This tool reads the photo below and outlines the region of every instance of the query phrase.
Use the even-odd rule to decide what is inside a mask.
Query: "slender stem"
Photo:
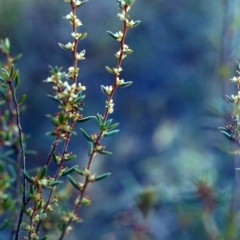
[[[20,115],[19,108],[16,97],[15,91],[12,85],[12,81],[9,81],[8,84],[10,88],[12,94],[12,98],[16,112],[16,117],[18,130],[19,138],[19,143],[21,151],[21,167],[24,172],[26,168],[25,157],[25,153],[23,143],[23,136],[21,124],[20,119]],[[23,217],[23,207],[25,206],[26,202],[26,181],[24,177],[23,178],[23,184],[22,203],[23,205],[20,214],[16,231],[15,240],[17,240],[19,235],[20,227]]]
[[[81,203],[85,194],[87,187],[89,183],[89,176],[85,176],[85,181],[82,189],[76,199],[78,199],[78,204],[76,204],[73,210],[74,215],[76,215],[78,210],[81,206],[82,205]],[[93,158],[96,153],[97,152],[96,147],[100,145],[100,140],[101,140],[103,136],[103,132],[101,131],[98,136],[97,139],[94,144],[94,148],[89,158],[87,166],[87,170],[90,172],[93,159]],[[126,21],[124,21],[123,34],[123,36],[120,43],[120,50],[123,50],[123,48],[125,41],[127,33],[127,30]],[[113,89],[111,93],[108,97],[108,102],[112,99],[117,88],[117,84],[116,83],[118,75],[116,73],[114,76],[113,87]],[[58,240],[63,240],[64,237],[67,231],[73,220],[73,218],[70,218],[66,225],[65,229],[62,232]],[[123,60],[123,53],[124,52],[120,51],[120,55],[118,59],[117,65],[117,69],[120,68]],[[103,124],[106,122],[109,114],[108,108],[106,108],[104,112],[103,119]]]

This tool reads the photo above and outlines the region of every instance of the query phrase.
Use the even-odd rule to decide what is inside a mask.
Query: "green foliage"
[[[86,50],[78,51],[79,42],[86,38],[87,33],[81,33],[77,30],[82,24],[75,11],[89,1],[65,0],[72,11],[63,18],[70,23],[72,42],[65,44],[59,43],[60,48],[71,53],[72,57],[72,63],[65,72],[59,67],[50,67],[50,75],[44,82],[51,84],[54,93],[47,96],[57,103],[56,113],[47,115],[52,124],[52,130],[47,134],[54,137],[49,154],[46,158],[44,165],[34,169],[27,169],[25,161],[26,155],[35,151],[26,149],[26,138],[22,130],[20,119],[26,97],[26,93],[18,98],[16,93],[20,83],[19,71],[15,69],[14,63],[22,56],[10,57],[10,42],[8,38],[0,40],[0,49],[7,61],[3,65],[0,80],[0,93],[1,97],[0,108],[0,144],[3,149],[2,159],[4,162],[0,167],[1,176],[0,181],[0,208],[6,218],[8,215],[10,220],[2,223],[1,229],[9,228],[12,237],[16,240],[21,239],[33,240],[37,239],[46,240],[53,229],[45,234],[44,227],[50,223],[51,216],[55,222],[54,226],[58,226],[58,239],[62,240],[71,229],[72,223],[81,221],[78,215],[82,206],[87,206],[91,205],[91,199],[85,194],[89,183],[93,183],[109,177],[111,173],[98,174],[92,173],[92,167],[94,160],[99,154],[106,155],[112,154],[101,143],[102,137],[111,137],[120,131],[116,128],[119,123],[113,123],[113,119],[108,119],[114,110],[113,98],[117,89],[129,86],[132,82],[126,82],[119,77],[122,70],[121,66],[124,58],[133,52],[125,43],[126,36],[129,29],[138,25],[140,21],[130,21],[128,13],[134,0],[117,1],[120,8],[118,18],[123,21],[122,30],[115,34],[110,31],[106,31],[111,37],[119,42],[119,49],[115,55],[117,58],[116,67],[106,68],[113,76],[113,80],[110,86],[101,85],[101,89],[107,97],[102,115],[90,116],[83,116],[83,109],[85,97],[83,93],[86,89],[78,80],[80,73],[80,61],[85,60]],[[69,142],[76,133],[76,124],[80,124],[88,121],[92,118],[96,119],[95,126],[98,132],[89,134],[82,127],[80,129],[88,145],[88,158],[80,162],[82,166],[80,171],[78,165],[70,166],[71,162],[79,161],[78,156],[69,152]],[[61,196],[62,189],[68,191],[68,182],[77,192],[76,197],[71,189],[65,198]],[[63,198],[67,200],[71,209],[65,209],[62,203]],[[55,174],[50,171],[50,166],[55,166]],[[77,177],[83,181],[79,181]]]

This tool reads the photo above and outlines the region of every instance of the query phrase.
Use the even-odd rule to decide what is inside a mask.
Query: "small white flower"
[[[75,43],[73,43],[75,42],[71,43],[70,42],[66,44],[66,46],[69,50],[73,51],[74,49]]]
[[[109,114],[113,113],[114,109],[113,108],[114,106],[113,99],[109,100],[111,101],[106,101],[106,108],[108,108],[108,112]]]
[[[74,39],[78,40],[82,35],[83,34],[79,33],[74,32],[71,34]]]
[[[120,30],[119,32],[117,32],[113,35],[116,37],[118,38],[115,40],[120,41],[121,41],[123,36],[123,34]]]
[[[119,51],[114,55],[118,58],[120,57],[121,51]],[[124,59],[127,55],[126,54],[122,54],[122,59]]]
[[[122,70],[121,66],[120,68],[113,68],[114,73],[117,75],[119,75],[120,71],[122,71]]]
[[[76,18],[76,16],[72,13],[74,12],[71,12],[64,17],[68,20],[72,20]]]
[[[73,3],[75,7],[79,6],[81,3],[81,1],[77,0],[73,0]]]
[[[124,82],[124,80],[122,78],[121,80],[117,77],[116,81],[116,85],[119,86],[121,86]]]
[[[76,53],[76,56],[75,56],[77,60],[84,60],[85,59],[84,54],[85,56],[85,50],[82,50],[80,53]]]
[[[127,18],[126,20],[126,25],[128,28],[132,28],[135,22],[132,20],[129,22]]]
[[[81,83],[78,83],[77,91],[78,89],[78,91],[82,91],[86,90],[86,87],[81,85]]]
[[[240,82],[240,77],[235,77],[235,76],[231,79],[230,80],[230,81],[235,82]]]
[[[124,20],[126,20],[126,18],[125,14],[121,13],[118,13],[117,16],[119,19],[123,21]]]
[[[113,89],[113,87],[111,86],[106,86],[105,89],[107,94],[110,95]]]
[[[78,19],[77,18],[74,20],[76,27],[77,25],[77,27],[82,25],[82,22]]]

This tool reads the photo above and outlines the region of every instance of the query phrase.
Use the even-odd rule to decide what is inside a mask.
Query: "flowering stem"
[[[78,200],[78,204],[76,204],[73,210],[73,214],[77,216],[77,212],[82,205],[82,201],[84,197],[87,187],[90,181],[89,180],[89,176],[85,176],[85,181],[82,188],[79,193],[79,194],[76,199],[77,202]],[[93,151],[92,151],[88,161],[87,167],[87,171],[89,172],[91,171],[91,167],[93,160],[93,158],[97,151],[97,145],[98,147],[103,136],[103,131],[101,131],[98,135],[97,139],[94,143]],[[116,85],[118,74],[114,74],[113,88],[109,96],[107,102],[111,101],[118,86]],[[123,48],[125,41],[127,33],[127,28],[126,23],[124,20],[123,34],[122,38],[120,42],[120,50],[123,50]],[[59,238],[59,240],[63,240],[64,237],[67,231],[73,220],[73,216],[72,218],[71,216],[66,224],[65,228],[62,232]],[[117,68],[118,70],[121,66],[123,58],[123,51],[120,51],[120,53],[117,64]],[[106,122],[109,114],[109,108],[106,108],[104,112],[103,119],[103,125]]]

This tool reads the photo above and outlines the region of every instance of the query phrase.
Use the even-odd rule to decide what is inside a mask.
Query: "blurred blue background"
[[[232,191],[234,180],[234,159],[228,152],[235,148],[220,132],[217,128],[231,121],[230,110],[224,99],[225,94],[235,94],[236,90],[229,80],[235,73],[235,61],[240,60],[239,37],[239,16],[240,4],[234,1],[181,0],[177,1],[149,0],[137,0],[130,11],[131,19],[141,20],[141,25],[129,31],[126,42],[134,52],[124,60],[122,77],[127,81],[133,81],[133,86],[118,90],[114,98],[115,110],[111,117],[119,124],[120,132],[109,140],[104,140],[107,150],[112,151],[114,155],[96,158],[94,162],[94,173],[112,172],[111,177],[92,185],[87,191],[92,200],[92,206],[81,210],[80,215],[84,222],[76,226],[67,239],[111,240],[124,239],[155,239],[159,240],[188,239],[210,239],[201,216],[203,208],[198,196],[194,198],[197,186],[193,183],[197,179],[203,179],[215,190],[224,194],[221,200],[223,204],[214,208],[210,215],[216,220],[216,231],[221,233],[226,225],[226,217],[232,201]],[[22,123],[24,132],[31,135],[28,146],[39,154],[27,158],[28,167],[39,166],[46,160],[53,138],[44,135],[53,128],[46,115],[57,111],[56,104],[46,96],[51,93],[51,86],[41,81],[49,76],[48,65],[62,66],[66,72],[71,63],[71,55],[58,47],[58,42],[66,43],[72,40],[69,23],[62,18],[71,11],[68,4],[61,1],[0,0],[0,38],[10,38],[12,55],[24,54],[17,66],[20,70],[20,86],[18,94],[27,94],[26,111],[22,116]],[[80,63],[80,73],[79,80],[87,89],[83,115],[93,115],[104,112],[105,96],[101,93],[100,85],[110,85],[112,79],[105,69],[105,65],[114,66],[116,61],[114,55],[119,45],[109,37],[106,31],[116,32],[121,30],[121,25],[116,16],[118,12],[117,5],[114,0],[97,1],[91,0],[78,10],[78,15],[83,24],[79,31],[88,33],[87,38],[79,43],[79,50],[86,49],[86,60]],[[87,165],[86,141],[78,130],[78,135],[73,137],[70,143],[70,150],[79,156],[77,164],[81,167]],[[88,122],[80,126],[90,131],[97,131],[94,122]],[[147,210],[140,204],[143,199],[149,199],[149,204],[143,204]]]

